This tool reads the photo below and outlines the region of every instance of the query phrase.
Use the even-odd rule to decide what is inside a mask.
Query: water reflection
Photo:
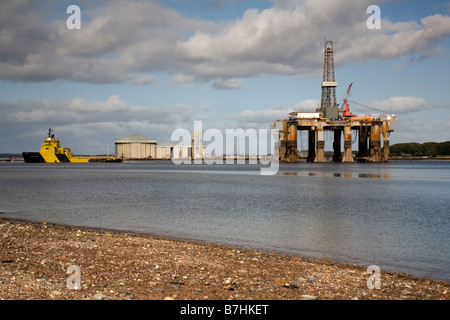
[[[287,176],[292,176],[315,177],[328,177],[345,178],[349,179],[350,178],[360,178],[383,179],[391,179],[390,174],[385,174],[363,173],[356,173],[346,172],[342,173],[334,172],[336,173],[316,172],[301,172],[287,171],[283,171],[278,173],[278,175]]]

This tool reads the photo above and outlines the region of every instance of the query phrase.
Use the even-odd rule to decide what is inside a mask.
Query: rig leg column
[[[333,162],[340,162],[342,161],[341,150],[341,139],[342,131],[341,129],[338,129],[334,130],[334,138],[333,147],[334,151]]]
[[[365,161],[365,159],[369,157],[368,148],[368,138],[370,131],[369,132],[369,127],[365,126],[361,126],[359,132],[358,154],[357,156],[359,159],[359,161]]]
[[[354,159],[352,153],[352,134],[351,125],[344,127],[344,153],[343,157],[342,162],[354,162]]]
[[[380,131],[380,124],[378,123],[373,123],[372,125],[369,144],[370,152],[369,160],[370,162],[374,162],[376,163],[381,162],[382,157],[381,156],[381,152]]]
[[[314,162],[316,157],[316,134],[313,126],[312,128],[308,130],[308,155],[307,162]]]
[[[383,143],[384,152],[383,153],[383,160],[386,162],[390,161],[389,160],[390,151],[389,134],[390,129],[388,121],[384,120],[382,125]]]
[[[280,139],[279,158],[280,162],[285,162],[287,161],[286,157],[286,153],[287,147],[286,148],[287,140],[287,120],[283,121],[283,129],[284,130],[280,131]]]
[[[279,152],[279,158],[280,162],[286,162],[286,141],[284,137],[284,133],[282,133],[281,138]]]
[[[318,126],[316,131],[317,147],[317,152],[315,160],[315,162],[317,162],[321,163],[326,161],[325,158],[324,147],[325,149],[324,132],[322,126]]]
[[[298,157],[297,142],[297,125],[295,124],[292,124],[288,125],[288,130],[287,151],[287,162],[292,163],[300,162],[299,161]]]

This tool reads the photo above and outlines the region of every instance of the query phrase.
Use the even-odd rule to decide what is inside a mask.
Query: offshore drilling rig
[[[351,113],[348,98],[353,83],[349,86],[341,104],[337,105],[336,94],[337,84],[334,71],[334,55],[333,42],[325,40],[324,65],[322,87],[321,106],[314,112],[291,112],[288,119],[276,121],[270,128],[278,129],[280,133],[279,142],[280,162],[294,163],[300,161],[297,146],[297,130],[308,132],[308,149],[307,162],[326,162],[325,151],[325,131],[331,131],[334,137],[333,144],[333,162],[371,162],[375,163],[388,161],[389,155],[389,137],[394,127],[394,122],[398,117],[392,114],[360,114],[356,115]],[[358,153],[353,157],[352,147],[354,134],[358,141]],[[344,138],[344,153],[341,152],[341,146],[342,134]],[[381,145],[381,133],[383,137],[383,153]]]

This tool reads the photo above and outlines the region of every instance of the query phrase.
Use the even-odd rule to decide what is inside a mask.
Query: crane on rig
[[[353,85],[353,81],[349,86],[343,99],[343,102],[345,106],[345,109],[342,109],[343,113],[342,114],[343,117],[355,117],[355,115],[350,112],[349,104],[348,102],[348,98],[350,94],[352,85]]]

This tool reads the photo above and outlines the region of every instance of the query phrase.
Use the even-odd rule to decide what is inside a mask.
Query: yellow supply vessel
[[[65,148],[60,146],[59,139],[55,138],[53,133],[51,129],[49,129],[49,132],[42,145],[40,152],[35,151],[22,153],[25,163],[59,163],[63,162],[78,163],[101,162],[122,162],[123,159],[112,156],[74,156],[69,148]]]

